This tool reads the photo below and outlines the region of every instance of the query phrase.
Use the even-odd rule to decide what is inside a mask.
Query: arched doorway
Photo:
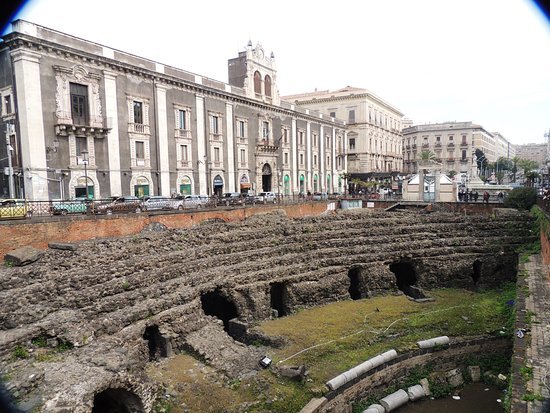
[[[243,193],[247,193],[251,188],[251,184],[250,184],[248,176],[245,174],[243,174],[240,179],[240,192]]]
[[[86,198],[87,194],[86,191],[86,181],[87,179],[88,195],[88,199],[94,199],[94,183],[92,179],[88,176],[81,176],[76,180],[75,191],[75,198]]]
[[[301,195],[305,195],[305,179],[304,175],[300,175],[299,184],[299,191]]]
[[[286,309],[287,301],[287,288],[285,283],[277,282],[271,284],[270,289],[270,305],[272,309],[277,311],[277,317],[282,317],[287,315],[287,307]]]
[[[235,304],[222,294],[220,290],[215,290],[201,295],[201,303],[204,314],[216,317],[223,321],[225,331],[229,333],[229,321],[234,318],[238,317],[238,313]]]
[[[149,180],[146,178],[148,177],[140,176],[136,178],[136,179],[134,187],[134,195],[137,197],[141,198],[145,196],[149,196],[150,194],[150,185]]]
[[[416,272],[414,267],[411,263],[404,261],[399,261],[392,263],[389,267],[390,271],[394,273],[396,278],[396,282],[398,289],[408,296],[415,298],[425,298],[424,294],[420,288],[416,287],[417,277]]]
[[[224,184],[223,179],[220,175],[216,175],[213,181],[213,194],[219,197],[221,197],[223,193],[223,188]]]
[[[331,178],[330,174],[327,174],[327,181],[326,192],[328,193],[332,193],[333,191],[331,185]]]
[[[180,194],[185,195],[191,195],[192,193],[192,188],[191,179],[187,176],[183,176],[180,183],[179,190]]]
[[[318,185],[318,176],[316,173],[314,176],[314,192],[319,192]]]
[[[342,180],[339,176],[338,181],[338,191],[341,195],[342,191]]]
[[[169,350],[168,348],[169,344],[166,339],[166,338],[162,336],[157,325],[147,326],[143,335],[143,339],[148,342],[149,356],[149,361],[160,360],[158,359],[168,357]]]
[[[269,164],[267,163],[263,165],[262,172],[262,191],[267,192],[271,192],[272,190],[272,170]]]
[[[144,413],[145,411],[142,403],[139,397],[134,393],[122,388],[109,388],[95,395],[92,413]]]
[[[473,271],[472,278],[475,286],[478,282],[481,276],[482,265],[482,261],[478,259],[476,259],[473,264]]]
[[[348,276],[350,280],[350,284],[348,290],[351,300],[357,300],[361,299],[360,282],[360,271],[359,267],[352,267],[348,272]]]

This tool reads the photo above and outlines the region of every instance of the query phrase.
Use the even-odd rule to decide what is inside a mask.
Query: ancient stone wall
[[[290,218],[282,212],[250,217],[242,222],[207,221],[188,229],[170,229],[113,239],[82,241],[76,250],[48,250],[39,261],[24,267],[0,269],[0,357],[3,368],[10,378],[9,386],[29,407],[46,406],[48,412],[62,411],[68,406],[79,406],[75,411],[90,412],[96,394],[115,384],[139,396],[145,407],[156,391],[139,374],[153,354],[186,348],[198,349],[202,357],[213,363],[236,360],[226,371],[249,368],[242,357],[245,346],[231,346],[231,338],[224,333],[234,317],[247,324],[270,317],[274,309],[282,316],[301,308],[349,298],[361,298],[406,288],[427,288],[439,286],[490,286],[514,279],[517,268],[515,248],[537,236],[530,232],[532,220],[528,214],[496,210],[493,216],[468,216],[444,213],[389,212],[360,210],[306,218]],[[55,353],[55,357],[47,362],[38,360],[37,338],[44,338],[55,348],[62,344],[74,348]],[[206,348],[213,333],[227,336],[214,348]],[[21,348],[34,351],[27,357],[16,357]],[[158,331],[159,337],[152,341],[147,331]],[[175,218],[161,218],[166,226]],[[153,341],[164,349],[150,349]],[[224,357],[218,357],[219,348],[225,348]]]
[[[327,401],[313,412],[320,413],[337,413],[351,411],[351,404],[365,398],[372,396],[383,397],[386,388],[399,382],[407,377],[412,369],[430,364],[435,372],[444,372],[456,368],[465,368],[469,358],[483,356],[489,354],[499,354],[505,357],[511,356],[512,346],[509,338],[488,337],[476,339],[454,342],[448,348],[419,350],[401,355],[397,358],[367,373],[364,377],[360,377],[348,383],[344,387],[326,395]]]

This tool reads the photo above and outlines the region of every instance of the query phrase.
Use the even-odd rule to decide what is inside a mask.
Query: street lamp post
[[[87,169],[87,165],[89,161],[89,155],[88,151],[85,149],[81,151],[82,161],[84,165],[85,173],[85,181],[86,197],[87,201],[89,198],[89,191],[88,182]]]

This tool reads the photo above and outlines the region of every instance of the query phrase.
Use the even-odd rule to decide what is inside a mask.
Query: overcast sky
[[[283,95],[352,86],[366,88],[397,108],[416,124],[450,121],[473,121],[492,131],[499,131],[513,143],[545,143],[544,134],[550,132],[550,26],[545,16],[529,0],[469,0],[453,1],[431,0],[279,0],[275,1],[243,0],[131,0],[100,0],[84,3],[73,0],[36,0],[27,2],[16,17],[66,33],[218,80],[227,82],[227,61],[244,49],[248,41],[260,42],[267,52],[275,52],[279,93]]]

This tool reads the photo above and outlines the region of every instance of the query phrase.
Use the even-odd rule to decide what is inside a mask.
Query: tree
[[[512,161],[513,165],[511,171],[513,174],[513,181],[515,184],[516,180],[516,176],[518,168],[518,163],[520,160],[520,158],[516,156],[512,158]]]
[[[425,161],[434,161],[436,160],[436,156],[435,153],[430,150],[422,150],[420,153],[420,160]]]
[[[504,201],[504,206],[507,207],[514,208],[522,210],[527,210],[531,208],[536,202],[536,191],[534,188],[524,187],[516,188],[510,191]]]
[[[510,159],[503,157],[499,157],[496,163],[496,165],[498,170],[502,170],[511,171],[514,165],[513,161]]]
[[[503,183],[502,182],[504,178],[505,175],[504,172],[500,171],[498,172],[497,172],[495,176],[496,176],[497,181],[499,185]]]
[[[540,177],[540,175],[537,171],[531,170],[524,174],[524,176],[527,180],[527,186],[532,187],[534,186],[534,183],[536,179]]]
[[[525,175],[529,172],[538,168],[538,163],[532,160],[526,159],[519,159],[517,163],[520,169],[523,169]]]

